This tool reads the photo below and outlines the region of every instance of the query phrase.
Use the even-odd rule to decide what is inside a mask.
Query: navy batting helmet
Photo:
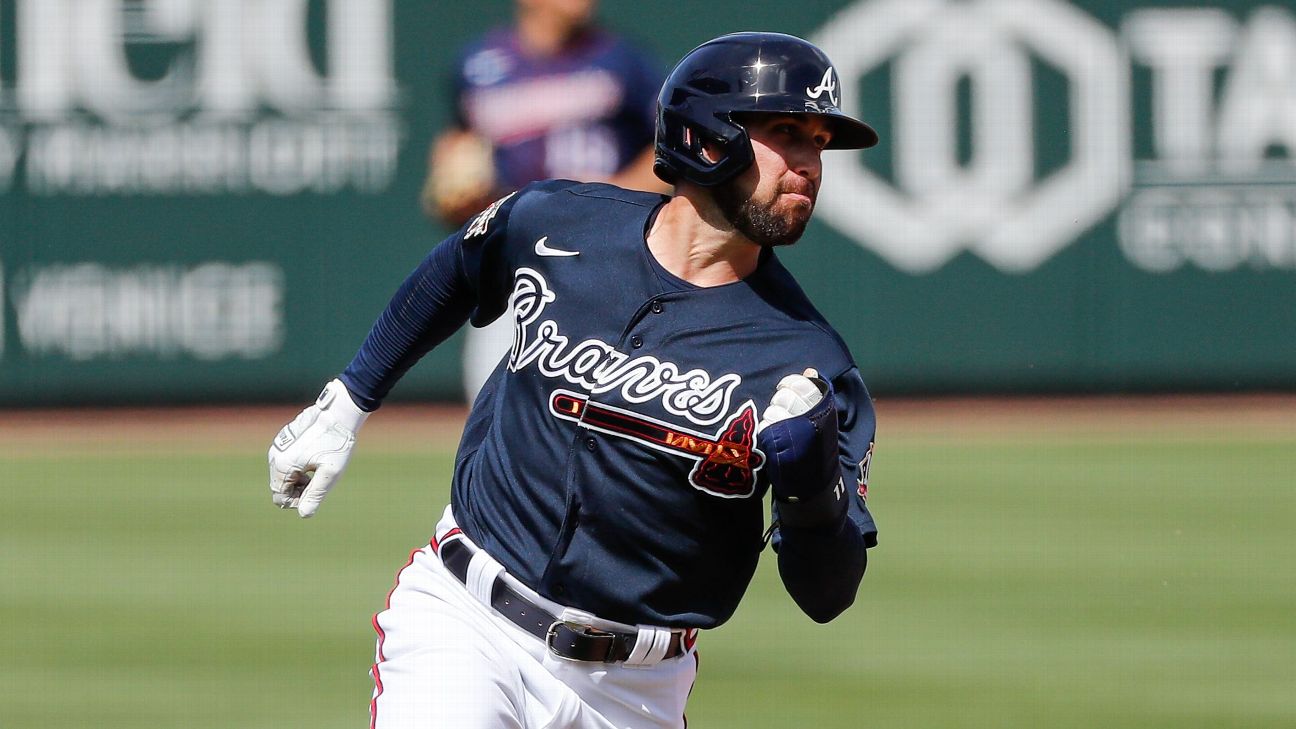
[[[667,78],[658,97],[654,173],[669,184],[684,179],[705,186],[719,185],[745,170],[754,160],[748,132],[732,117],[735,112],[814,114],[832,120],[833,131],[828,149],[854,149],[870,147],[879,142],[875,130],[840,110],[840,84],[830,60],[818,47],[802,39],[781,33],[745,32],[722,36],[696,47],[681,60]],[[704,139],[721,149],[720,159],[712,163],[701,153]]]

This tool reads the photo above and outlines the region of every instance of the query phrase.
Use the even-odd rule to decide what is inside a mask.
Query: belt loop
[[[468,566],[465,583],[466,588],[480,601],[489,607],[492,603],[493,589],[497,579],[504,570],[503,566],[482,549],[474,551]]]
[[[633,650],[623,663],[629,666],[652,666],[660,663],[666,654],[674,635],[670,629],[659,628],[651,626],[639,625],[637,637]]]

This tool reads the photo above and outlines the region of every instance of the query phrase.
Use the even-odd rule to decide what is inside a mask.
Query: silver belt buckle
[[[558,659],[570,662],[580,662],[573,658],[563,655],[556,650],[554,643],[557,637],[557,633],[559,625],[565,625],[571,628],[577,628],[581,627],[576,624],[560,620],[551,623],[547,631],[545,641],[549,653]]]
[[[550,653],[558,659],[574,663],[588,663],[588,661],[564,655],[556,649],[555,644],[559,626],[565,626],[571,630],[585,637],[596,637],[606,635],[604,632],[596,630],[585,624],[561,620],[557,620],[550,625],[546,633],[546,645]]]

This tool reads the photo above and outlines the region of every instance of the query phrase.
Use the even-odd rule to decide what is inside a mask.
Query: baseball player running
[[[654,171],[675,188],[672,197],[567,181],[537,182],[496,202],[431,251],[398,291],[345,371],[276,436],[269,453],[272,501],[309,518],[343,472],[360,427],[406,370],[468,320],[478,327],[512,310],[514,343],[472,407],[455,463],[451,500],[428,545],[415,551],[374,624],[378,633],[370,727],[402,729],[448,726],[468,729],[680,727],[695,674],[698,632],[724,623],[736,609],[767,539],[772,539],[784,587],[814,621],[828,622],[852,604],[877,532],[864,500],[875,424],[869,396],[847,348],[780,263],[773,249],[796,242],[811,217],[821,179],[821,151],[870,147],[878,140],[873,129],[841,112],[837,73],[820,49],[798,38],[774,33],[742,33],[719,37],[689,52],[668,77],[659,96]],[[772,528],[765,532],[763,499],[770,492]]]

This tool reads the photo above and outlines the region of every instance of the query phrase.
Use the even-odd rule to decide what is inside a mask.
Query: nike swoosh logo
[[[558,257],[579,256],[579,251],[570,251],[549,247],[546,243],[548,237],[546,236],[536,241],[534,250],[537,255],[552,257]]]

